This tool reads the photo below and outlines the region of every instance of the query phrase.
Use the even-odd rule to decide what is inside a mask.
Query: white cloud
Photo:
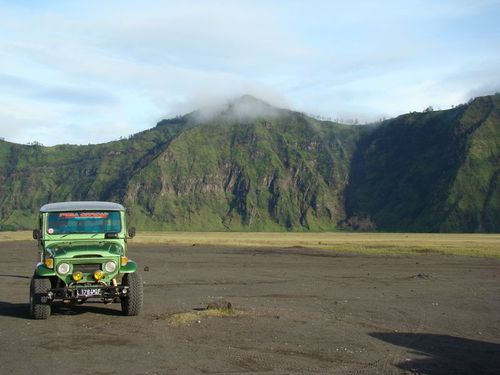
[[[0,101],[0,131],[7,139],[25,142],[35,139],[50,144],[62,142],[101,142],[151,127],[163,117],[173,116],[247,93],[277,105],[330,117],[349,117],[370,120],[424,108],[428,105],[446,107],[474,93],[496,91],[500,56],[500,27],[495,16],[500,9],[498,1],[407,1],[404,6],[394,1],[359,1],[347,3],[338,1],[315,1],[308,3],[297,1],[194,1],[184,2],[162,1],[87,1],[41,3],[0,3]]]

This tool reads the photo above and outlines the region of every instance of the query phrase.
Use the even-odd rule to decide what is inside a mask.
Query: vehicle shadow
[[[81,305],[66,306],[62,304],[55,303],[52,307],[51,311],[51,315],[57,316],[58,315],[73,315],[92,314],[122,316],[122,313],[119,304],[107,305],[100,304],[100,306],[93,306],[88,303]],[[23,319],[31,319],[29,312],[29,303],[12,303],[4,301],[0,301],[0,316],[7,317],[11,317]]]
[[[396,333],[374,332],[368,335],[388,343],[415,350],[411,353],[427,357],[425,358],[408,359],[403,362],[395,364],[398,368],[411,373],[440,374],[500,374],[500,344],[480,341],[446,335],[415,333]]]
[[[111,304],[107,305],[100,303],[92,306],[92,302],[88,302],[84,304],[76,304],[68,306],[61,304],[55,303],[52,307],[52,315],[80,315],[92,313],[94,314],[105,315],[122,316],[121,308],[120,310],[113,306],[120,306],[120,304]]]
[[[0,277],[5,277],[16,278],[27,279],[31,279],[31,276],[14,275],[4,274],[0,274]]]
[[[29,319],[29,303],[13,303],[2,301],[0,301],[0,316],[11,317],[21,318],[25,319]]]

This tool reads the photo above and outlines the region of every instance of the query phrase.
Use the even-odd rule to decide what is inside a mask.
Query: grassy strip
[[[351,233],[343,232],[313,233],[281,232],[277,233],[259,232],[142,232],[134,239],[135,243],[177,245],[181,246],[204,245],[243,247],[303,247],[369,254],[399,254],[404,253],[417,254],[438,253],[471,256],[476,256],[500,258],[500,234],[439,234],[417,233]]]
[[[9,241],[19,241],[32,240],[32,232],[30,231],[1,231],[0,234],[0,242]]]
[[[137,237],[130,241],[136,244],[158,244],[183,246],[204,245],[239,247],[299,247],[323,249],[370,254],[392,254],[409,253],[416,254],[437,253],[500,258],[500,234],[439,234],[417,233],[359,233],[337,232],[308,233],[298,232],[281,232],[277,233],[269,232],[139,232]],[[27,240],[31,238],[31,232],[0,232],[0,241]]]

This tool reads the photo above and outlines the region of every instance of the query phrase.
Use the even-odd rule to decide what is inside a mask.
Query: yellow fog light
[[[103,279],[105,275],[103,271],[101,270],[96,270],[94,273],[94,278],[97,280]]]
[[[121,256],[120,258],[120,262],[121,266],[123,266],[127,265],[128,261],[128,258],[125,256]]]
[[[75,272],[74,272],[72,276],[73,280],[77,282],[81,280],[83,276],[82,272],[78,271],[77,271]]]
[[[54,262],[52,258],[46,258],[44,261],[45,266],[48,268],[52,269],[54,265]]]

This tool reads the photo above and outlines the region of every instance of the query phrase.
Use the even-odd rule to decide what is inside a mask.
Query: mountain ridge
[[[216,108],[200,110],[175,118],[161,121],[153,128],[135,134],[128,138],[97,145],[61,145],[46,147],[39,145],[21,145],[0,140],[0,230],[33,227],[38,207],[52,200],[111,200],[123,203],[129,208],[130,222],[140,229],[171,230],[324,230],[351,229],[407,231],[462,231],[499,232],[500,217],[499,176],[499,147],[500,95],[475,98],[471,103],[448,110],[405,114],[372,126],[357,126],[317,120],[299,112],[274,107],[251,96],[245,96]]]

